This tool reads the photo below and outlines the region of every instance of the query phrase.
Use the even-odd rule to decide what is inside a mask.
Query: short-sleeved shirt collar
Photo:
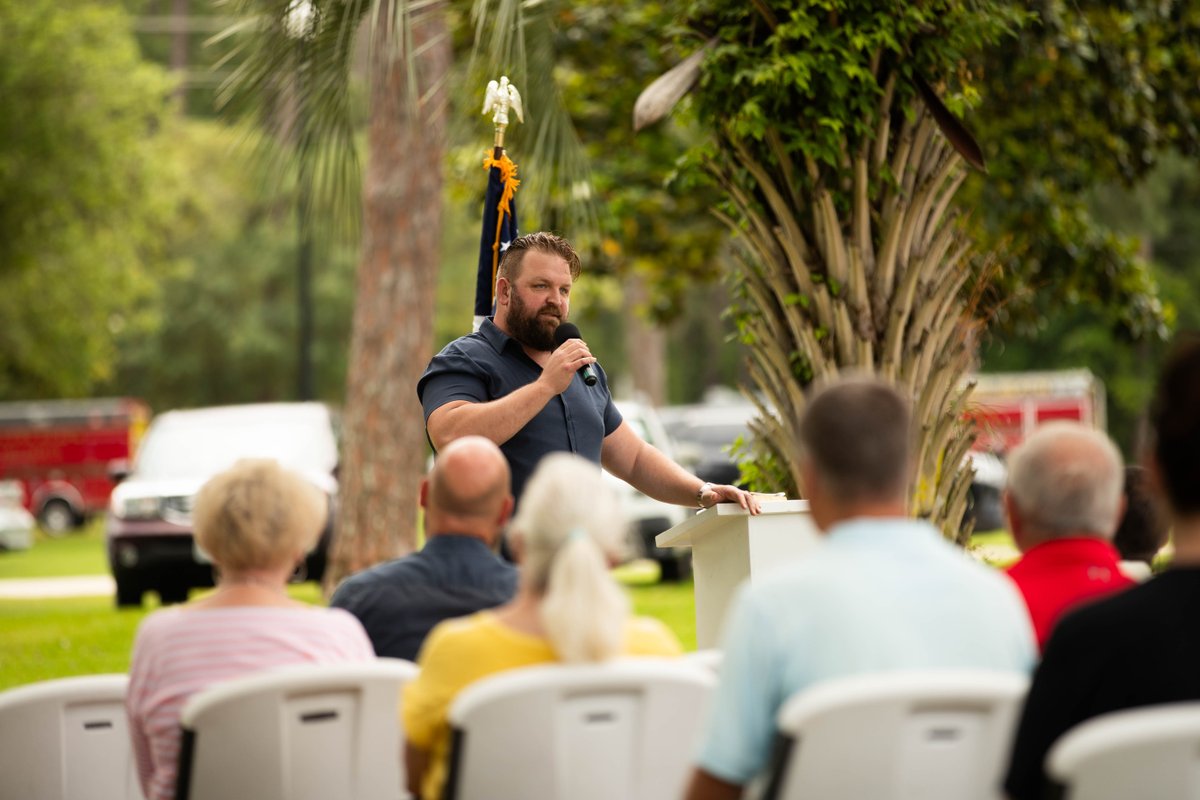
[[[515,346],[523,350],[518,342],[512,337],[499,328],[494,322],[494,317],[488,317],[483,320],[480,327],[479,332],[482,337],[498,354],[502,353],[505,348],[510,342]]]

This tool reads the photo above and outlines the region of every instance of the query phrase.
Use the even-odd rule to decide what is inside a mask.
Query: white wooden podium
[[[817,542],[818,534],[809,514],[806,499],[761,502],[761,513],[754,517],[735,503],[723,503],[704,510],[656,537],[659,547],[692,547],[693,555],[697,646],[701,649],[719,647],[721,627],[737,587],[747,578],[754,580],[780,565],[795,561]]]

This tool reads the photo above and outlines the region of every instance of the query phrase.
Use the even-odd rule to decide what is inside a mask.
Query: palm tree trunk
[[[347,380],[338,538],[324,584],[328,592],[348,573],[410,551],[415,547],[418,485],[427,451],[422,412],[415,393],[415,384],[431,357],[435,287],[440,260],[442,165],[446,103],[444,83],[451,56],[443,6],[431,7],[410,18],[409,37],[393,36],[388,29],[390,14],[386,3],[376,28],[371,67],[369,153],[364,186],[364,232]],[[387,43],[405,38],[410,54]],[[405,72],[406,58],[417,67],[415,77]]]
[[[648,291],[644,278],[632,272],[624,284],[626,299],[623,311],[626,354],[632,376],[635,394],[656,407],[664,405],[666,401],[666,337],[664,331],[649,319],[645,311],[648,298]]]

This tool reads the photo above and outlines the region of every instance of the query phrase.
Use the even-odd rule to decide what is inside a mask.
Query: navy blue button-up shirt
[[[517,570],[492,552],[482,540],[470,536],[442,534],[430,537],[422,550],[411,555],[375,566],[350,577],[339,586],[330,601],[331,606],[345,609],[359,619],[366,631],[378,656],[415,660],[420,647],[431,628],[445,619],[464,616],[509,602],[517,588]]]
[[[434,410],[452,401],[485,402],[493,401],[537,380],[543,369],[527,355],[520,344],[487,319],[478,331],[451,342],[430,363],[416,387],[427,420]],[[599,464],[603,440],[621,424],[622,419],[611,398],[605,373],[596,364],[598,382],[589,388],[577,374],[565,391],[551,400],[515,436],[499,446],[511,466],[513,495],[519,499],[526,483],[540,459],[551,452],[565,451],[575,453]]]

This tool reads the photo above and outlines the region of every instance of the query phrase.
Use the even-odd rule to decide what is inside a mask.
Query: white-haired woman
[[[615,498],[595,465],[573,454],[554,454],[543,459],[527,486],[508,534],[520,571],[518,594],[508,605],[437,625],[427,639],[419,655],[420,675],[404,689],[403,719],[406,736],[409,791],[426,799],[441,798],[449,746],[448,709],[455,696],[470,683],[500,671],[557,661],[572,663],[603,661],[620,655],[675,656],[682,652],[677,638],[657,620],[632,617],[627,597],[609,574],[609,567],[618,561],[625,542],[626,523]]]
[[[202,599],[151,614],[140,625],[133,651],[127,707],[140,782],[147,800],[167,800],[174,797],[180,742],[179,716],[184,703],[194,693],[214,683],[272,667],[305,662],[336,662],[374,659],[373,648],[359,622],[346,611],[314,607],[288,598],[287,580],[317,540],[328,516],[325,495],[302,478],[271,460],[242,460],[204,485],[197,496],[193,515],[196,541],[212,559],[218,576],[217,589]]]

